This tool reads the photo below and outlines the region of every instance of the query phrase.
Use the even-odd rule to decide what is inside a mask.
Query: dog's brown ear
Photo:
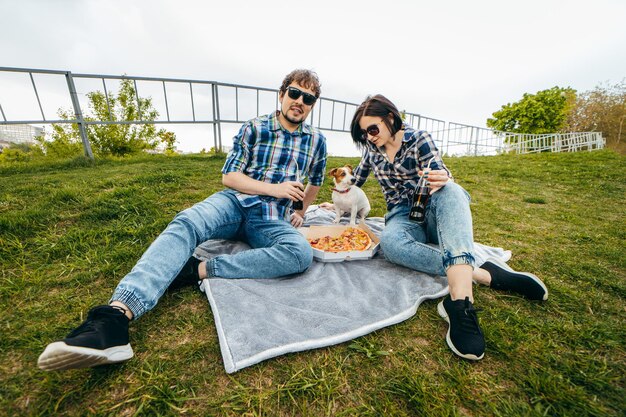
[[[335,174],[338,170],[337,168],[334,168],[329,171],[329,176],[334,176]]]
[[[350,170],[351,174],[353,171],[353,167],[351,165],[347,164],[344,166],[346,167]]]

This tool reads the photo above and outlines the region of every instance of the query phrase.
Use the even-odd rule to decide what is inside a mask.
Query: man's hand
[[[302,201],[305,196],[304,191],[304,186],[301,182],[293,181],[287,181],[282,183],[272,185],[272,192],[270,195],[277,198],[287,198],[293,201]]]
[[[427,184],[430,188],[429,194],[433,195],[432,194],[437,191],[441,188],[445,186],[450,179],[446,170],[431,170],[427,168],[423,171],[419,171],[417,175],[424,176]]]
[[[329,210],[330,211],[334,211],[335,209],[335,208],[334,204],[328,202],[324,202],[320,204],[319,203],[319,207],[323,209]]]
[[[303,213],[300,211],[295,211],[291,216],[291,225],[294,227],[301,227],[303,223]]]

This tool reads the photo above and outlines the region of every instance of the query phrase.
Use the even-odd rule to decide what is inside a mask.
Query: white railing
[[[605,148],[605,140],[599,132],[588,132],[558,133],[538,135],[498,132],[503,138],[504,148],[504,152],[513,152],[523,154],[527,153],[550,152],[573,152],[586,150],[588,151]]]
[[[75,74],[69,71],[0,67],[0,76],[10,79],[8,88],[6,83],[0,83],[0,126],[43,124],[74,123],[78,125],[86,155],[93,158],[87,131],[88,125],[119,124],[204,124],[212,127],[215,150],[223,149],[222,138],[222,125],[240,124],[255,116],[273,111],[278,106],[278,90],[251,86],[231,84],[211,81],[132,76],[118,76],[95,74]],[[404,112],[405,122],[417,129],[429,131],[441,151],[449,155],[492,155],[508,152],[522,153],[543,152],[568,152],[604,148],[605,142],[599,132],[566,133],[539,135],[509,133],[427,117],[416,113]],[[122,80],[132,80],[138,109],[141,98],[153,97],[155,106],[160,103],[159,117],[155,120],[113,120],[110,108],[108,120],[96,120],[84,117],[82,109],[87,107],[86,97],[89,92],[102,88],[109,107],[109,90]],[[349,133],[349,124],[359,104],[321,97],[306,121],[323,131]],[[59,119],[50,106],[53,99],[73,109],[74,118],[70,120]],[[16,96],[30,101],[30,109],[21,116],[15,115],[20,103],[16,102]]]

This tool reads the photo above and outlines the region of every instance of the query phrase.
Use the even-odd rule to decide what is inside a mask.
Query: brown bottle
[[[298,210],[302,210],[303,208],[303,201],[301,200],[296,200],[298,201],[294,201],[292,205],[292,208],[297,211]]]
[[[425,185],[426,181],[420,178],[416,189],[413,196],[413,200],[409,215],[409,220],[413,221],[419,224],[424,223],[425,219],[426,211],[426,207],[429,197],[430,186]]]
[[[430,190],[427,179],[427,171],[419,179],[413,197],[413,199],[409,215],[409,220],[413,221],[419,224],[423,224],[425,222],[426,208],[428,202]],[[424,168],[430,170],[432,161],[437,157],[433,154]]]
[[[303,202],[302,200],[298,200],[293,202],[292,207],[292,208],[297,211],[303,209]],[[296,159],[294,156],[294,161],[296,165],[296,181],[301,182],[301,177],[298,164]],[[301,187],[300,190],[304,191]]]

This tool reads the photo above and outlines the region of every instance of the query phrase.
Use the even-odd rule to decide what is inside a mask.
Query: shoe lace
[[[110,314],[100,312],[96,313],[90,312],[86,321],[84,322],[67,335],[67,337],[74,337],[80,334],[92,331],[97,331],[102,325],[103,320],[106,320],[107,316],[110,316]],[[125,314],[125,310],[118,306],[112,306],[112,308],[118,311],[123,314]]]
[[[464,314],[460,315],[461,317],[460,323],[462,327],[465,331],[474,333],[478,334],[482,334],[478,321],[477,312],[482,311],[482,308],[475,308],[467,299],[465,302],[465,306],[463,310]]]
[[[97,322],[93,320],[88,320],[75,329],[67,335],[68,339],[70,337],[74,337],[80,334],[91,331],[96,330],[96,326]]]

